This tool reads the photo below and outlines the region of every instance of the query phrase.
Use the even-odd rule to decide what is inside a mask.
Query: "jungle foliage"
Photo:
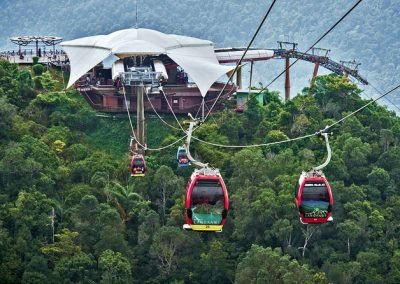
[[[374,103],[332,129],[331,144],[334,157],[324,172],[330,182],[335,200],[333,212],[334,223],[308,227],[299,223],[294,201],[294,186],[301,172],[321,163],[327,154],[323,140],[317,137],[271,146],[238,150],[219,148],[194,141],[191,148],[195,156],[213,166],[219,167],[227,184],[231,202],[228,220],[223,232],[217,235],[182,231],[185,184],[193,168],[177,168],[174,148],[147,155],[149,169],[145,178],[130,178],[129,173],[128,141],[130,128],[126,116],[111,118],[97,117],[75,90],[61,92],[57,83],[49,84],[55,77],[44,78],[35,71],[18,69],[16,65],[0,60],[0,283],[279,283],[400,283],[400,226],[400,119],[392,112]],[[227,105],[225,110],[213,114],[194,134],[201,139],[218,143],[245,145],[278,141],[314,133],[365,104],[357,87],[341,77],[329,75],[318,77],[311,97],[306,90],[285,104],[276,92],[268,91],[263,107],[250,100],[247,112],[237,114]],[[181,132],[169,130],[155,119],[149,126],[148,145],[152,147],[166,145],[183,136]],[[41,87],[33,83],[40,76]]]

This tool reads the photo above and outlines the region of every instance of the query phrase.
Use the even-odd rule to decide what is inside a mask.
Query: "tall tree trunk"
[[[306,230],[302,229],[304,237],[304,243],[303,247],[299,247],[297,248],[302,250],[302,257],[304,258],[307,245],[313,234],[316,230],[316,227],[311,227],[308,225],[306,225]]]
[[[347,243],[348,255],[350,259],[350,240],[348,237],[347,242]]]
[[[162,188],[162,203],[163,217],[162,215],[163,220],[162,221],[163,225],[165,225],[166,213],[166,189],[164,188]]]
[[[115,205],[118,212],[119,212],[123,222],[124,224],[128,219],[128,217],[125,210],[124,209],[120,204],[117,199],[114,199]]]

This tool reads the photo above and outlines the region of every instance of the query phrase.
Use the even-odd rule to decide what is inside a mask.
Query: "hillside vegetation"
[[[182,231],[185,184],[193,168],[178,168],[175,159],[175,148],[153,153],[146,157],[149,168],[145,178],[131,178],[129,174],[128,142],[130,131],[127,117],[122,115],[113,119],[97,117],[76,91],[60,92],[59,85],[49,71],[39,75],[28,69],[18,69],[16,65],[0,60],[0,283],[255,283],[400,283],[400,229],[398,221],[400,217],[400,119],[393,113],[375,103],[336,126],[330,139],[333,152],[332,160],[324,172],[330,182],[334,194],[333,224],[306,226],[299,222],[294,201],[294,186],[301,172],[321,163],[326,155],[325,143],[317,137],[267,147],[233,150],[193,142],[192,151],[200,160],[220,168],[228,188],[231,204],[227,223],[222,234],[212,234]],[[271,91],[264,97],[265,105],[261,107],[250,101],[247,112],[238,115],[229,108],[213,115],[194,133],[198,138],[215,143],[241,145],[279,141],[314,133],[366,103],[360,96],[360,90],[344,78],[328,75],[318,77],[313,96],[299,95],[286,103],[282,102],[277,92]],[[183,136],[148,115],[148,141],[150,147],[166,145]]]

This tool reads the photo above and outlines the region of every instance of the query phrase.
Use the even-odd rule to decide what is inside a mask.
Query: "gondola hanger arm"
[[[326,129],[319,131],[320,135],[324,136],[326,144],[327,151],[328,153],[326,161],[322,164],[312,169],[316,171],[321,170],[326,167],[329,163],[331,159],[331,148],[329,142],[328,133],[326,132],[327,128],[324,128]]]
[[[209,164],[205,164],[199,161],[197,161],[191,156],[190,151],[190,143],[192,135],[193,129],[193,127],[198,125],[202,122],[200,121],[197,120],[190,122],[189,128],[187,132],[186,145],[187,156],[190,161],[195,165],[201,168],[207,168]],[[192,119],[193,117],[189,115]]]

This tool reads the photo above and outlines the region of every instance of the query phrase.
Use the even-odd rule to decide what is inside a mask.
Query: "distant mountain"
[[[17,35],[53,35],[60,36],[67,40],[80,37],[107,33],[134,26],[136,21],[135,0],[117,0],[111,1],[89,0],[85,1],[69,0],[65,1],[51,0],[26,1],[21,0],[7,1],[2,0],[0,12],[0,50],[17,48],[9,41],[9,37]],[[396,78],[400,70],[400,43],[399,39],[400,13],[400,0],[381,0],[369,1],[365,0],[317,46],[331,49],[330,57],[337,61],[355,59],[363,64],[359,68],[361,74],[380,90],[388,90],[397,83]],[[137,26],[158,30],[162,32],[192,36],[213,41],[216,47],[242,47],[247,45],[271,2],[251,0],[246,1],[232,0],[228,1],[216,0],[157,1],[153,0],[138,0]],[[297,42],[300,50],[305,50],[335,23],[356,1],[340,0],[332,1],[296,0],[278,0],[270,15],[252,46],[266,48],[277,48],[277,40],[288,40]],[[283,61],[273,60],[266,63],[255,63],[254,85],[261,81],[264,85],[283,70]],[[292,96],[308,84],[313,68],[311,63],[299,62],[292,70]],[[271,86],[283,93],[283,77]],[[400,103],[394,96],[389,97],[391,101]],[[370,88],[365,88],[369,94],[373,94]],[[321,70],[320,74],[327,74],[327,70]]]

